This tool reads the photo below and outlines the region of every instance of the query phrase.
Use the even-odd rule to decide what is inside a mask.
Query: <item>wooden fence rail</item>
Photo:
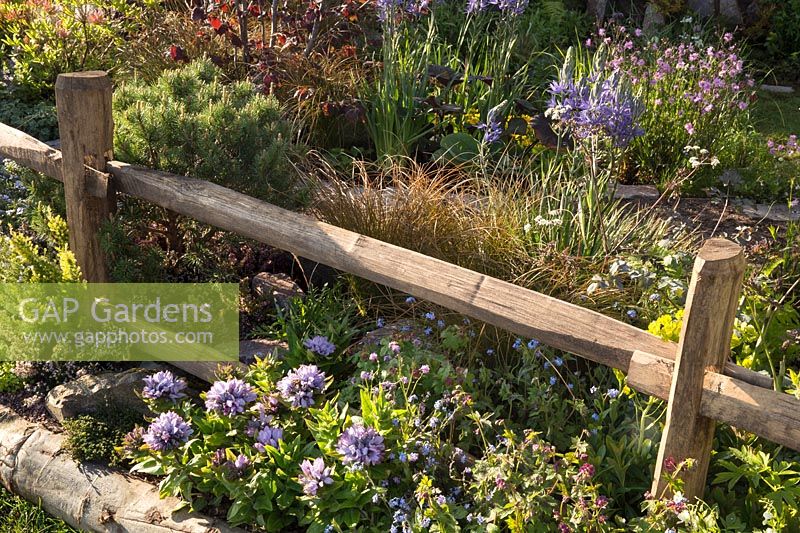
[[[210,182],[137,167],[115,160],[106,148],[111,109],[101,103],[109,101],[111,88],[102,72],[60,75],[57,87],[60,133],[70,132],[69,151],[83,150],[83,169],[73,152],[67,165],[66,155],[0,122],[0,155],[61,181],[74,192],[66,195],[68,203],[98,201],[107,205],[114,191],[135,197],[214,226],[250,238],[407,293],[509,331],[627,373],[630,387],[668,402],[667,419],[654,476],[654,489],[663,488],[662,460],[694,458],[699,466],[686,474],[686,495],[702,497],[715,422],[724,422],[800,451],[800,400],[772,390],[772,378],[728,362],[729,344],[744,268],[742,248],[724,239],[711,239],[704,244],[695,263],[679,344],[668,342],[635,327],[587,309],[524,288],[283,209]],[[105,268],[94,248],[96,229],[113,206],[106,209],[84,208],[68,222],[76,255],[90,282],[103,281]],[[63,91],[71,90],[70,100],[80,99],[82,91],[102,104],[88,122],[104,129],[77,127],[75,113],[62,113]]]

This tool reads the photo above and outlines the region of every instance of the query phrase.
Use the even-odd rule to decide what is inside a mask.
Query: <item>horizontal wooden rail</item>
[[[649,333],[596,312],[408,250],[354,233],[272,205],[209,182],[133,166],[112,160],[106,167],[113,176],[116,190],[221,228],[415,295],[518,334],[538,339],[546,344],[625,371],[635,350],[674,359],[677,345],[659,338]],[[0,154],[60,181],[61,152],[0,122]],[[773,387],[771,378],[728,362],[724,374],[761,387]],[[97,195],[103,194],[106,188],[97,177]]]
[[[635,327],[590,310],[439,260],[328,224],[299,213],[292,212],[209,182],[133,166],[117,161],[111,161],[105,166],[117,191],[152,203],[203,222],[276,247],[416,296],[528,338],[535,338],[548,345],[628,373],[630,386],[664,400],[668,399],[677,345]],[[728,362],[722,374],[706,373],[702,403],[702,415],[748,430],[791,448],[800,450],[800,403],[790,396],[773,391],[771,378]],[[59,151],[0,124],[0,156],[8,157],[57,179],[61,176],[52,163],[61,159]]]
[[[712,372],[706,372],[703,384],[700,412],[704,416],[759,435],[778,444],[800,451],[800,402],[792,396],[750,384],[738,379]],[[628,385],[639,391],[665,400],[669,398],[671,377],[674,369],[674,360],[638,351],[633,356],[627,378]]]

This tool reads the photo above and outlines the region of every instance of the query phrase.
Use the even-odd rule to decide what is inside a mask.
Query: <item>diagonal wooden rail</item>
[[[253,239],[422,298],[522,336],[535,338],[546,344],[627,373],[630,386],[642,392],[668,401],[668,410],[684,409],[694,425],[683,424],[677,416],[662,438],[661,456],[688,457],[687,453],[709,455],[713,421],[724,422],[800,451],[800,400],[772,390],[772,379],[727,361],[726,344],[720,340],[730,333],[736,293],[742,281],[732,277],[724,305],[718,309],[710,304],[723,287],[703,264],[717,259],[719,250],[726,250],[725,262],[738,257],[735,245],[719,240],[709,241],[700,252],[691,284],[689,319],[685,319],[680,346],[593,311],[467,269],[303,216],[209,182],[138,167],[110,159],[102,172],[84,165],[83,194],[88,197],[107,199],[109,189],[144,200],[205,223]],[[61,152],[0,123],[0,154],[60,181],[75,180],[76,168],[65,174]],[[705,470],[692,479],[690,496],[702,496]],[[660,465],[656,466],[655,487],[661,487]],[[708,457],[695,458],[707,465]],[[94,239],[93,234],[77,238]],[[702,426],[697,435],[689,434]]]

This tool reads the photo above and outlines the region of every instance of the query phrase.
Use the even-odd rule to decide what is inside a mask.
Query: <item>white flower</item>
[[[523,230],[526,234],[530,232],[531,228],[532,227],[530,223],[526,223],[523,227]]]
[[[688,510],[682,510],[677,516],[678,520],[682,522],[688,522],[690,518],[690,514]]]

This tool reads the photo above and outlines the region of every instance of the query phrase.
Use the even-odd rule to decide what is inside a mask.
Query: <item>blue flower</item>
[[[381,328],[385,327],[385,320],[382,318],[378,318],[376,322],[376,324],[377,328]]]
[[[213,384],[211,389],[205,394],[205,407],[209,411],[228,416],[232,416],[243,413],[247,404],[256,400],[257,396],[253,388],[248,384],[237,378],[233,378],[226,381],[218,381]]]
[[[186,394],[182,392],[187,386],[186,382],[182,379],[176,378],[169,370],[165,370],[144,378],[145,385],[142,392],[144,398],[153,400],[166,399],[174,402],[179,399],[186,397]]]
[[[657,293],[653,293],[647,298],[652,302],[656,302],[660,301],[661,297],[661,295]]]
[[[257,433],[256,438],[257,442],[254,446],[257,450],[263,453],[267,445],[278,448],[280,442],[283,438],[283,429],[278,427],[270,427],[268,426]]]
[[[425,313],[424,316],[427,320],[433,320],[436,318],[435,313],[428,311],[430,312]]]
[[[562,366],[563,363],[563,359],[561,357],[557,357],[553,360],[553,364],[558,367]]]
[[[193,431],[189,424],[176,413],[171,410],[160,415],[151,423],[143,437],[143,441],[152,449],[156,451],[168,451],[177,447],[186,442]]]
[[[532,350],[536,349],[539,345],[540,344],[538,340],[534,339],[530,339],[527,344],[528,349]]]
[[[632,309],[631,309],[626,312],[626,314],[629,319],[633,320],[637,318],[638,314],[636,310]]]
[[[316,496],[318,489],[333,483],[331,475],[331,469],[325,466],[323,458],[316,458],[313,462],[307,459],[301,463],[301,473],[297,479],[303,487],[304,494],[311,496]]]
[[[423,330],[423,331],[425,335],[431,335],[433,331],[433,328],[429,326]]]
[[[598,413],[594,412],[591,416],[591,418],[595,421],[599,421],[600,417],[600,416]]]
[[[555,376],[551,376],[549,380],[550,384],[551,385],[555,385],[557,381],[557,378]]]
[[[521,349],[523,341],[519,338],[517,338],[512,345],[513,350],[517,350]]]
[[[437,327],[441,329],[445,327],[446,323],[442,320],[441,319],[437,321]]]
[[[493,356],[495,354],[495,350],[491,348],[490,348],[486,350],[486,355],[491,356]]]
[[[325,376],[324,372],[320,371],[316,365],[303,365],[291,371],[276,384],[277,388],[284,400],[290,402],[293,407],[308,407],[315,404],[314,393],[324,389]]]
[[[416,303],[416,299],[412,296],[408,296],[405,300],[405,303],[408,304],[412,304]]]
[[[608,396],[613,399],[618,397],[620,391],[618,389],[614,388],[611,388],[607,390],[607,392]]]
[[[309,350],[322,356],[328,356],[334,353],[336,349],[335,345],[329,341],[327,337],[318,335],[310,339],[305,340],[303,344]]]
[[[340,436],[336,448],[343,457],[342,461],[346,464],[353,464],[369,466],[377,464],[382,461],[385,449],[383,437],[373,428],[364,426],[360,424],[354,424],[345,430]]]
[[[632,94],[630,87],[622,81],[620,72],[616,71],[605,77],[598,73],[590,77],[585,76],[576,81],[571,78],[572,73],[565,68],[561,79],[551,85],[549,89],[551,96],[546,114],[567,127],[576,139],[585,139],[600,134],[611,139],[615,146],[625,147],[635,138],[644,134],[643,129],[638,126],[637,122],[644,108],[640,101]]]

